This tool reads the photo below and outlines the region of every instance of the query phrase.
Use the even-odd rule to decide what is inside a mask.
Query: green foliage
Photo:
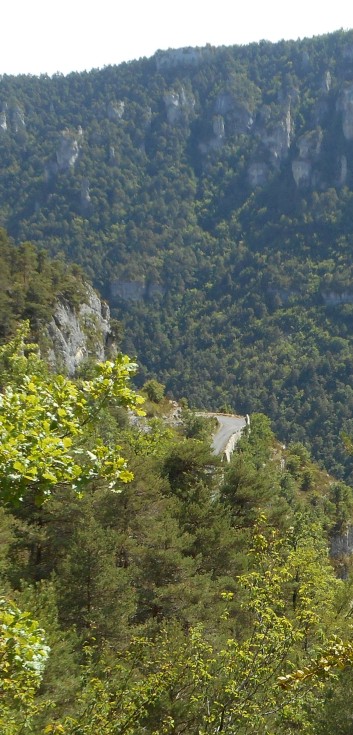
[[[261,729],[279,735],[301,728],[305,735],[315,735],[312,723],[321,717],[327,689],[324,675],[296,677],[296,671],[305,671],[324,658],[334,634],[342,641],[347,634],[346,620],[351,598],[342,581],[336,579],[327,555],[327,534],[339,518],[349,518],[349,495],[338,485],[315,508],[316,521],[311,520],[311,501],[316,499],[318,469],[313,473],[313,486],[300,493],[303,471],[311,467],[305,446],[294,444],[290,456],[300,459],[299,473],[283,472],[281,449],[264,415],[253,415],[250,430],[239,443],[229,468],[221,467],[206,441],[184,438],[160,421],[139,416],[122,429],[119,411],[132,408],[139,413],[140,401],[128,383],[136,368],[124,355],[91,371],[89,379],[74,381],[48,373],[34,346],[26,343],[26,326],[0,353],[5,378],[2,391],[3,459],[14,464],[0,482],[12,513],[0,516],[0,538],[4,541],[0,570],[3,582],[21,608],[29,610],[28,620],[39,619],[19,641],[18,678],[10,678],[20,699],[8,701],[6,735],[17,735],[18,723],[41,734],[91,735],[93,727],[104,735],[156,733],[258,733]],[[25,659],[27,634],[31,632],[52,649],[38,689],[37,680],[30,687]],[[38,448],[43,430],[50,439],[50,451]],[[285,493],[281,479],[290,476],[293,493]],[[111,492],[121,480],[131,476],[121,492]],[[78,480],[67,474],[77,465]],[[129,476],[122,475],[128,462]],[[40,632],[45,627],[47,644]]]
[[[151,379],[144,384],[143,389],[146,393],[149,400],[157,404],[161,402],[164,396],[165,386],[153,379]]]
[[[79,492],[91,481],[99,477],[106,479],[111,489],[117,489],[117,482],[127,482],[132,479],[132,473],[127,470],[126,462],[118,453],[118,447],[112,448],[104,445],[100,439],[90,450],[84,445],[88,426],[93,424],[99,411],[109,402],[116,402],[126,408],[136,408],[143,401],[127,384],[136,367],[126,356],[119,355],[114,362],[108,362],[97,365],[95,377],[78,385],[63,377],[30,373],[31,359],[25,356],[24,332],[1,351],[7,356],[12,352],[10,361],[18,373],[19,365],[22,377],[16,386],[9,384],[4,386],[0,402],[0,432],[1,440],[0,463],[0,487],[3,501],[17,504],[27,492],[33,492],[37,503],[42,504],[55,485],[61,483]]]
[[[205,441],[210,440],[212,435],[215,431],[217,429],[218,423],[215,419],[204,417],[186,408],[185,407],[181,414],[181,419],[185,435],[188,438],[192,438]]]
[[[50,650],[46,644],[43,631],[38,627],[38,623],[27,613],[22,613],[15,604],[1,597],[0,602],[0,677],[1,699],[0,728],[3,735],[16,735],[20,732],[32,732],[33,717],[40,711],[41,707],[35,700],[35,695],[41,681],[44,669]]]
[[[204,50],[197,64],[173,63],[167,55],[65,77],[1,77],[0,92],[7,124],[1,135],[0,221],[21,246],[15,248],[3,232],[0,241],[0,331],[3,336],[13,333],[16,320],[25,316],[37,327],[53,307],[54,297],[60,293],[77,305],[82,281],[80,271],[68,269],[60,258],[63,254],[81,265],[108,299],[125,332],[124,349],[141,360],[141,384],[152,376],[177,397],[185,394],[190,405],[214,410],[225,404],[242,414],[263,411],[271,418],[277,435],[284,441],[302,441],[335,475],[348,480],[353,469],[339,438],[342,429],[352,431],[353,394],[350,379],[353,363],[352,322],[352,149],[345,133],[345,97],[351,78],[350,46],[353,32],[339,33],[303,40]],[[310,177],[296,185],[292,172],[296,162],[306,160]],[[80,153],[73,166],[63,158],[62,148],[76,140]],[[167,102],[170,92],[178,96],[179,103],[171,117]],[[26,120],[19,128],[13,123],[19,107]],[[253,180],[254,163],[263,171],[263,182]],[[59,258],[54,264],[46,259],[44,250]],[[84,195],[89,182],[90,200]]]
[[[270,428],[269,419],[262,414],[254,414],[251,418],[251,430],[239,440],[237,450],[232,457],[229,467],[225,470],[224,483],[221,489],[222,497],[231,515],[233,523],[239,526],[252,526],[261,513],[266,513],[268,518],[276,518],[278,525],[285,523],[285,519],[288,509],[287,503],[281,491],[280,483],[281,479],[279,463],[275,461],[276,455],[275,438]]]
[[[251,429],[240,442],[229,467],[219,466],[209,447],[209,433],[198,415],[186,414],[186,440],[158,420],[137,420],[132,427],[126,407],[138,407],[128,382],[135,367],[126,357],[86,371],[77,382],[49,374],[23,331],[0,350],[0,491],[8,507],[0,514],[1,582],[19,607],[40,621],[33,634],[45,627],[51,652],[38,695],[20,652],[26,650],[26,633],[19,642],[20,662],[14,681],[20,694],[29,685],[27,701],[10,700],[6,735],[15,735],[25,720],[35,733],[165,735],[268,732],[274,735],[350,733],[351,673],[331,675],[341,664],[351,665],[351,581],[336,580],[327,553],[328,537],[347,533],[352,519],[352,491],[339,479],[351,480],[352,462],[341,439],[352,434],[352,147],[342,128],[344,90],[350,88],[352,31],[319,38],[207,50],[196,65],[156,66],[156,58],[65,77],[1,77],[0,92],[9,127],[1,133],[0,219],[20,246],[0,231],[0,337],[10,339],[22,317],[30,320],[33,339],[39,334],[59,295],[77,307],[83,298],[81,269],[64,265],[62,254],[80,263],[109,300],[124,331],[125,349],[141,359],[140,384],[149,387],[153,416],[169,412],[162,394],[186,395],[190,406],[251,413]],[[61,140],[78,140],[80,154],[73,166],[59,165]],[[312,166],[309,186],[295,185],[292,164],[304,157]],[[262,164],[266,181],[257,187],[250,181],[252,163]],[[180,97],[174,123],[165,109],[169,91]],[[15,104],[24,110],[26,126],[17,131],[12,123]],[[335,482],[310,461],[310,453],[339,478]],[[350,563],[344,555],[336,566],[348,576]],[[38,711],[49,699],[56,703],[54,712]],[[275,440],[270,424],[282,442],[290,443],[287,451]],[[89,180],[90,203],[81,193]],[[59,257],[50,262],[45,251]]]
[[[278,675],[295,661],[303,641],[308,645],[308,628],[321,623],[317,603],[323,604],[323,595],[335,581],[328,565],[322,570],[320,583],[314,582],[306,566],[310,553],[310,540],[283,555],[286,544],[272,529],[255,530],[251,552],[251,569],[239,578],[239,592],[242,596],[242,608],[247,611],[248,624],[238,640],[228,632],[229,614],[227,608],[233,597],[232,593],[223,592],[224,608],[220,626],[224,633],[216,643],[210,640],[200,625],[185,633],[177,626],[165,627],[154,640],[144,637],[135,638],[123,655],[113,658],[107,653],[103,671],[90,665],[85,672],[85,683],[79,705],[79,717],[67,719],[63,724],[69,733],[89,734],[93,725],[105,735],[121,732],[132,733],[152,732],[160,735],[171,732],[230,733],[259,732],[260,727],[274,732],[281,716],[285,723],[298,718],[302,705],[303,685],[288,703],[278,684]],[[290,614],[288,610],[288,590],[300,577],[300,601]],[[311,641],[310,650],[323,641],[320,637]],[[328,613],[331,609],[332,595],[326,602]],[[281,683],[290,680],[289,676],[280,678]],[[309,658],[303,652],[300,658]],[[319,561],[316,553],[316,566]]]
[[[165,458],[163,465],[162,473],[167,477],[172,491],[178,495],[186,497],[199,482],[203,481],[205,484],[212,485],[214,481],[214,477],[213,473],[219,462],[218,458],[211,454],[209,446],[204,442],[194,439],[190,439],[183,441],[172,447],[170,452]]]
[[[16,247],[3,229],[0,229],[0,250],[1,284],[2,294],[0,300],[0,334],[1,340],[13,336],[19,321],[29,319],[32,331],[38,341],[42,336],[40,327],[43,322],[48,322],[58,298],[65,298],[73,308],[85,302],[86,297],[83,273],[78,266],[65,264],[62,258],[50,259],[45,251],[37,249],[32,243],[26,242]]]

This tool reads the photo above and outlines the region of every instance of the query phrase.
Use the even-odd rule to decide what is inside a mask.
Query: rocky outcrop
[[[273,120],[271,112],[268,108],[262,108],[260,115],[260,121],[257,133],[262,143],[270,154],[270,162],[277,168],[280,163],[287,155],[291,142],[291,138],[293,131],[290,103],[288,103],[284,106],[283,115],[279,120]]]
[[[217,150],[221,148],[223,144],[225,137],[225,125],[223,116],[219,115],[215,115],[213,118],[212,123],[213,136],[209,140],[204,142],[200,142],[198,147],[201,153],[205,154],[213,150]]]
[[[6,112],[4,109],[1,113],[0,111],[0,129],[4,130],[5,132],[7,129],[7,117]]]
[[[93,288],[87,285],[86,302],[81,304],[77,310],[72,307],[66,299],[61,299],[57,302],[53,316],[47,328],[46,340],[49,345],[47,349],[47,359],[53,369],[65,371],[69,375],[73,375],[81,363],[88,358],[93,358],[99,361],[106,359],[108,352],[112,349],[114,340],[111,332],[109,307],[99,299]]]
[[[281,163],[287,157],[290,146],[293,133],[293,127],[291,115],[291,107],[290,100],[286,99],[284,103],[282,103],[279,117],[274,118],[273,111],[269,106],[265,105],[260,109],[257,120],[253,128],[253,133],[259,141],[258,149],[253,161],[248,164],[247,171],[247,177],[250,187],[264,186],[268,181],[272,170],[279,170]]]
[[[25,117],[23,109],[19,105],[15,105],[10,109],[11,123],[12,128],[13,132],[17,133],[26,127],[25,121]]]
[[[287,154],[290,146],[290,134],[291,130],[290,119],[290,115],[289,113],[285,120],[280,122],[270,130],[265,132],[262,138],[262,141],[270,153],[271,160],[274,165],[279,164]]]
[[[213,106],[212,127],[213,136],[207,139],[199,142],[198,146],[201,153],[205,154],[212,151],[216,151],[221,148],[226,137],[236,135],[249,134],[253,127],[254,123],[253,115],[247,103],[243,101],[239,95],[226,90],[220,92],[217,96]]]
[[[322,80],[320,87],[320,94],[313,107],[311,115],[313,125],[325,124],[325,119],[329,111],[329,93],[331,89],[332,83],[332,79],[330,71],[327,70],[324,74]]]
[[[178,122],[181,118],[181,113],[180,98],[178,93],[174,92],[169,92],[164,95],[163,99],[165,105],[168,122],[172,125]]]
[[[209,59],[212,53],[212,49],[207,47],[205,48],[200,48],[184,47],[186,48],[173,49],[165,50],[167,51],[158,50],[154,56],[157,71],[168,70],[180,66],[186,67],[191,66],[197,66],[206,60]]]
[[[342,127],[344,136],[347,141],[353,140],[353,83],[349,83],[347,87],[343,89],[339,97],[337,104],[337,110],[342,113]]]
[[[334,535],[331,539],[331,555],[334,557],[344,555],[349,555],[353,553],[353,526],[348,526],[345,530],[341,532]]]
[[[254,123],[253,116],[246,103],[230,92],[224,91],[217,96],[214,107],[214,111],[216,115],[227,116],[227,122],[232,134],[236,135],[249,133]]]
[[[316,182],[317,176],[313,177],[312,173],[313,165],[319,158],[321,152],[321,148],[323,135],[321,129],[317,129],[312,131],[309,131],[300,137],[297,143],[299,158],[292,162],[292,169],[293,177],[298,188],[308,187],[313,183],[320,183],[319,178]]]
[[[5,130],[3,131],[10,130],[16,134],[26,129],[25,114],[23,109],[20,105],[16,104],[12,104],[8,105],[5,101],[2,106],[2,109],[0,113],[0,129]]]
[[[329,70],[327,70],[324,74],[322,82],[322,89],[326,94],[330,91],[332,83],[332,79],[331,74]]]
[[[88,179],[84,178],[81,183],[81,207],[83,212],[87,212],[90,208],[91,204],[90,189],[90,184]]]
[[[309,161],[295,160],[292,163],[292,172],[295,183],[298,188],[302,188],[310,186],[311,182],[312,165]]]
[[[109,147],[109,164],[113,166],[116,165],[117,161],[115,149],[115,146],[111,145]]]
[[[171,125],[175,125],[187,117],[193,112],[195,105],[195,99],[191,93],[187,93],[182,86],[179,92],[172,90],[164,94],[163,100],[165,105],[168,123]]]
[[[62,132],[59,144],[56,153],[56,162],[58,171],[65,171],[73,168],[78,158],[80,149],[80,138],[82,138],[83,132],[81,126],[76,133],[71,130],[66,129]]]
[[[225,125],[223,116],[219,115],[215,115],[213,118],[212,124],[213,132],[215,136],[216,139],[220,139],[221,140],[224,138],[225,134]]]

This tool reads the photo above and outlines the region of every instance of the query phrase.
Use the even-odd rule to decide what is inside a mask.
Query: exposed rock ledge
[[[66,299],[60,299],[57,304],[52,318],[48,324],[46,338],[49,345],[47,349],[47,360],[53,369],[62,371],[72,376],[83,361],[88,358],[93,358],[99,361],[106,359],[113,346],[114,341],[110,323],[110,311],[108,305],[101,301],[91,286],[87,285],[87,294],[86,303],[82,303],[76,310]]]

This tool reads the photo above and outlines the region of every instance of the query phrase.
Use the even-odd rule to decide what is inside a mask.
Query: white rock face
[[[91,203],[90,190],[90,184],[88,179],[84,178],[81,183],[81,205],[83,209],[88,209]]]
[[[7,120],[6,111],[2,111],[1,113],[0,111],[0,129],[6,131],[8,126],[7,125]]]
[[[16,105],[10,109],[11,119],[11,123],[13,131],[17,133],[22,129],[26,128],[25,121],[25,117],[23,109]]]
[[[180,121],[185,113],[188,115],[193,111],[195,104],[195,100],[192,94],[187,94],[183,86],[179,92],[172,90],[164,94],[163,98],[166,110],[167,118],[169,124],[174,125]]]
[[[262,137],[262,141],[266,147],[270,152],[274,162],[278,162],[282,160],[288,152],[290,141],[288,131],[284,123],[280,123],[270,131],[266,131]]]
[[[79,154],[79,141],[78,139],[82,133],[80,129],[76,135],[71,131],[67,129],[62,132],[59,146],[56,153],[56,159],[59,172],[60,171],[68,170],[74,166]]]
[[[311,181],[311,173],[312,167],[310,161],[298,160],[294,160],[292,163],[292,169],[293,177],[298,188],[305,187],[310,185]]]
[[[54,369],[63,370],[69,375],[73,375],[82,361],[90,356],[100,361],[104,360],[111,336],[109,307],[102,302],[91,287],[87,285],[87,303],[80,305],[77,313],[65,299],[58,302],[53,316],[47,328],[47,336],[51,345],[48,351],[47,359]]]
[[[343,90],[338,101],[338,109],[342,111],[342,125],[344,136],[347,141],[353,140],[353,84],[351,83]]]
[[[292,124],[290,106],[288,105],[282,120],[275,124],[270,124],[262,132],[260,136],[263,143],[270,152],[273,164],[276,165],[280,163],[286,156],[290,147],[292,130]]]
[[[212,130],[214,135],[206,141],[200,142],[198,146],[202,154],[206,154],[212,151],[218,151],[223,145],[225,138],[225,124],[224,119],[222,115],[215,115],[212,120]]]
[[[181,111],[180,98],[178,93],[174,92],[168,92],[163,97],[167,115],[168,122],[173,125],[178,122],[181,116]]]
[[[319,157],[321,149],[323,134],[320,128],[309,132],[301,136],[297,142],[299,153],[299,159],[292,161],[292,173],[297,187],[302,188],[307,186],[320,184],[320,178],[317,172],[312,173],[312,163],[316,161]]]
[[[324,75],[322,86],[323,91],[327,93],[329,92],[331,88],[332,80],[331,74],[329,70],[327,70]]]
[[[249,133],[252,127],[254,122],[252,114],[244,103],[229,92],[221,92],[217,97],[215,102],[214,109],[216,115],[227,116],[227,121],[233,133],[236,134]]]
[[[260,110],[259,115],[254,127],[254,133],[261,143],[257,153],[258,159],[249,164],[247,171],[248,181],[251,187],[263,186],[268,180],[271,170],[279,170],[281,162],[287,157],[291,142],[293,131],[291,113],[290,100],[286,99],[282,106],[280,119],[273,119],[273,114],[271,108],[265,105]],[[264,146],[266,150],[265,154],[263,150]]]
[[[212,126],[214,135],[218,138],[219,138],[223,139],[225,135],[225,128],[224,119],[221,115],[217,115],[213,117],[213,119]]]

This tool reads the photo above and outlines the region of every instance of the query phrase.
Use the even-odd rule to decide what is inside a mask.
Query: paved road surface
[[[208,417],[212,417],[216,418],[219,424],[219,428],[213,437],[212,444],[212,449],[214,454],[218,455],[223,453],[229,441],[234,434],[237,434],[239,439],[243,429],[246,425],[246,418],[242,417],[208,412],[208,413],[199,414]]]
[[[245,417],[225,416],[218,414],[214,414],[219,424],[219,429],[213,438],[212,445],[213,452],[218,455],[223,452],[230,439],[234,434],[238,434],[240,439],[242,430],[246,425],[246,421]]]

